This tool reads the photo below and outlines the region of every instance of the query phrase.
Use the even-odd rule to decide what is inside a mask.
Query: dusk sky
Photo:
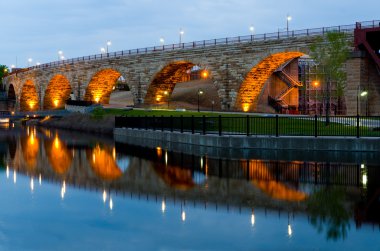
[[[109,51],[116,51],[158,45],[160,37],[164,37],[166,44],[179,43],[179,31],[182,27],[185,33],[183,37],[183,42],[250,34],[249,27],[253,25],[257,34],[277,31],[286,27],[286,18],[287,14],[291,15],[290,29],[298,29],[324,27],[345,24],[352,24],[358,21],[379,20],[380,0],[324,0],[316,1],[294,0],[281,1],[269,0],[262,1],[252,0],[195,0],[191,1],[175,0],[140,0],[136,1],[126,0],[33,0],[23,0],[11,1],[1,0],[0,5],[2,26],[0,44],[0,64],[15,65],[17,57],[17,67],[24,67],[28,64],[27,59],[32,57],[34,65],[36,62],[45,63],[57,60],[59,50],[63,51],[66,58],[70,58],[100,53],[100,48],[105,46],[107,40],[113,41]]]

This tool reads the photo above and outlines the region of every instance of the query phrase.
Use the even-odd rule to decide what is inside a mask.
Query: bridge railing
[[[240,43],[265,41],[285,39],[322,35],[334,31],[348,33],[353,33],[355,28],[374,28],[380,26],[380,20],[374,20],[370,21],[359,22],[355,24],[317,28],[286,31],[281,31],[270,33],[259,34],[215,39],[196,41],[185,43],[178,43],[172,44],[127,50],[92,55],[57,61],[38,65],[12,72],[11,74],[26,70],[41,69],[76,63],[76,62],[96,60],[107,58],[113,58],[125,56],[151,53],[167,51],[192,49],[195,48],[202,48],[220,45],[224,45]]]
[[[187,116],[173,117],[155,116],[135,117],[125,116],[115,117],[115,128],[132,128],[144,130],[174,131],[184,133],[215,134],[220,136],[225,135],[244,135],[248,136],[255,135],[262,135],[278,137],[281,136],[305,136],[318,137],[323,136],[346,137],[380,137],[380,117],[339,116],[331,116],[329,124],[326,124],[325,117],[321,116],[264,116],[250,116],[217,116],[213,117],[205,116]]]

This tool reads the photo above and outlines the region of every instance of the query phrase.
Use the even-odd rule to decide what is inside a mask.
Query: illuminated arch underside
[[[280,200],[283,200],[297,202],[305,200],[307,198],[307,194],[297,190],[291,188],[280,182],[275,181],[275,177],[271,173],[264,162],[259,160],[253,160],[255,161],[250,161],[249,166],[251,173],[260,173],[260,175],[269,179],[270,180],[253,180],[252,183],[266,194],[272,198]]]
[[[173,91],[176,83],[181,82],[183,76],[185,75],[187,70],[191,69],[195,64],[185,61],[174,62],[169,64],[163,68],[160,72],[158,72],[149,86],[144,101],[145,104],[161,104],[166,103],[168,99]],[[165,96],[165,90],[168,93]]]
[[[23,111],[33,111],[38,109],[38,96],[37,91],[33,82],[34,81],[28,80],[27,80],[23,86],[22,88],[20,100],[20,110]]]
[[[265,83],[275,70],[288,61],[295,58],[301,57],[305,53],[297,52],[282,52],[280,53],[273,54],[263,60],[258,64],[250,70],[240,87],[237,98],[236,105],[236,109],[246,111],[254,111],[257,106],[260,94],[263,88]]]
[[[46,140],[44,145],[45,147],[46,154],[51,165],[53,169],[56,173],[61,175],[67,172],[71,165],[73,159],[72,155],[66,146],[60,141],[58,137],[54,137],[56,138],[53,140],[47,141]]]
[[[61,75],[55,75],[50,81],[45,93],[44,102],[44,106],[43,104],[44,109],[50,109],[63,108],[67,99],[69,99],[71,91],[71,87],[69,82],[65,76]]]
[[[83,98],[87,101],[93,101],[99,103],[108,104],[109,102],[110,96],[114,86],[121,75],[119,72],[112,69],[104,69],[95,74],[92,78],[86,90],[85,97]]]

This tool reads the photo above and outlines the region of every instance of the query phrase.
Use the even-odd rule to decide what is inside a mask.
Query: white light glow
[[[292,228],[290,224],[288,224],[288,236],[291,237],[292,235]]]
[[[15,170],[14,169],[13,178],[14,184],[16,184],[17,180],[17,174]]]
[[[251,218],[251,225],[254,226],[255,222],[255,216],[253,212],[252,211]]]
[[[113,210],[113,201],[111,197],[110,196],[109,206],[110,210]]]
[[[42,178],[40,173],[39,175],[39,184],[41,187],[42,183]]]
[[[102,198],[103,196],[103,202],[105,203],[107,199],[107,194],[105,190],[103,192]]]
[[[165,213],[166,209],[166,204],[164,200],[162,202],[162,206],[161,207],[162,213]]]
[[[6,169],[6,178],[9,179],[9,167],[7,164]]]
[[[166,150],[165,153],[165,165],[168,165],[168,155]]]
[[[362,177],[362,181],[363,185],[367,185],[368,179],[366,174],[363,174]]]
[[[32,176],[30,183],[30,187],[32,192],[34,191],[34,180]]]
[[[186,214],[184,210],[183,210],[181,214],[181,218],[183,222],[184,221],[186,220]]]

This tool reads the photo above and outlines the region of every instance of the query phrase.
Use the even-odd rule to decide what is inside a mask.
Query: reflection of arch
[[[144,100],[145,104],[161,104],[166,103],[172,92],[174,88],[176,83],[180,82],[187,70],[191,69],[195,64],[185,61],[179,61],[171,63],[166,66],[159,72],[155,76],[153,80],[150,84],[145,98]]]
[[[116,82],[121,75],[118,71],[111,69],[105,69],[96,73],[92,78],[86,90],[85,99],[85,100],[90,101],[94,101],[98,103],[108,104],[109,103],[110,95]]]
[[[70,96],[71,91],[71,87],[69,82],[67,78],[62,75],[55,75],[50,81],[45,92],[44,100],[43,105],[44,109],[53,109],[60,108],[64,107],[65,102]]]
[[[86,153],[87,159],[91,167],[99,178],[111,181],[119,178],[122,176],[122,172],[116,163],[115,158],[116,160],[116,153],[112,154],[111,152],[106,149],[102,149],[98,144],[94,149],[90,150],[86,150]]]
[[[17,143],[16,138],[11,136],[12,137],[7,138],[7,142],[9,153],[11,159],[12,161],[15,157],[17,148]]]
[[[30,129],[30,134],[26,137],[21,138],[21,145],[24,159],[26,163],[28,168],[33,169],[36,167],[37,163],[37,158],[39,150],[39,139],[36,137],[34,129]]]
[[[263,88],[265,83],[275,70],[288,61],[292,59],[297,58],[305,54],[304,53],[298,52],[283,52],[279,53],[273,54],[263,60],[250,70],[240,87],[235,105],[238,110],[248,111],[255,110],[259,99],[260,94]]]
[[[23,86],[22,88],[20,102],[20,110],[23,111],[33,111],[38,109],[38,96],[36,88],[32,80],[27,80]]]
[[[58,136],[57,136],[52,140],[46,140],[44,143],[45,151],[49,161],[52,167],[56,173],[61,175],[67,172],[71,165],[73,157],[67,147],[59,140]]]
[[[275,177],[271,173],[264,162],[259,160],[251,160],[249,164],[250,173],[259,173],[261,177],[265,177],[267,180],[257,179],[252,180],[252,183],[256,186],[261,190],[271,197],[275,199],[290,201],[303,201],[308,197],[305,193],[293,189],[280,182],[275,181]]]
[[[161,177],[164,182],[171,187],[178,189],[185,190],[193,188],[195,185],[194,180],[193,182],[192,171],[189,169],[185,169],[175,166],[166,166],[160,163],[154,165],[154,169],[159,176],[160,177]]]

